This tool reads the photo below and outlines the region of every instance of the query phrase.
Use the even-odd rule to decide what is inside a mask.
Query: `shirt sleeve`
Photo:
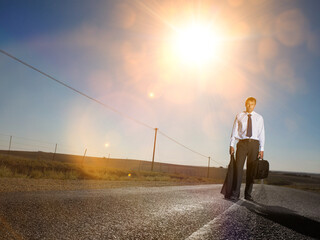
[[[264,121],[262,117],[261,120],[260,130],[259,137],[259,151],[264,151],[265,138],[265,134]]]
[[[237,116],[236,116],[233,126],[231,136],[230,142],[230,146],[234,147],[236,140],[237,137],[238,139],[238,126],[239,128],[238,123]]]

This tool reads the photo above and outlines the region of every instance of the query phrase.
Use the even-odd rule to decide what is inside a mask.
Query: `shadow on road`
[[[316,221],[300,215],[296,214],[295,211],[282,207],[278,206],[269,206],[261,204],[256,202],[251,202],[246,201],[238,203],[242,207],[246,207],[250,211],[255,213],[281,225],[291,229],[294,231],[307,236],[315,238],[320,239],[320,223]]]

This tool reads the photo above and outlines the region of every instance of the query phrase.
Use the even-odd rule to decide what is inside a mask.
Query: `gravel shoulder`
[[[205,184],[203,183],[177,182],[161,181],[116,181],[94,180],[67,180],[45,179],[39,179],[17,178],[0,178],[0,192],[19,192],[42,191],[50,191],[55,190],[59,191],[70,190],[77,190],[100,189],[120,188],[129,187],[153,187],[170,186],[193,185]]]

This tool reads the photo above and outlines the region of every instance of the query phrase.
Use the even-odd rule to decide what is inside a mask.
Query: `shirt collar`
[[[253,111],[249,114],[254,115],[255,113],[255,111]],[[244,112],[247,116],[249,113],[245,111]]]

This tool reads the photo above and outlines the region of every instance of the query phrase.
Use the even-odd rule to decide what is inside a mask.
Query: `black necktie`
[[[252,135],[252,123],[251,114],[248,114],[247,130],[247,132],[246,136],[250,138]]]

